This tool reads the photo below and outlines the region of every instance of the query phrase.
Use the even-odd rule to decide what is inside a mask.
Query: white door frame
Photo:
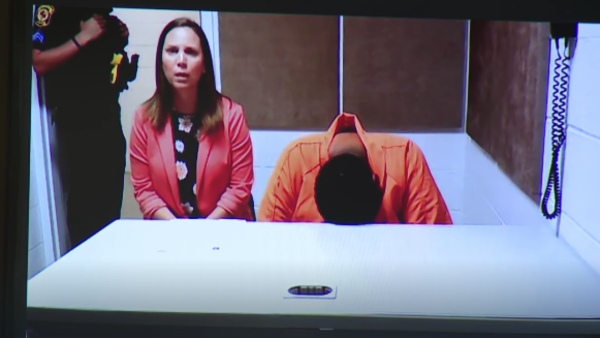
[[[219,22],[219,13],[215,11],[200,11],[200,20],[202,28],[206,36],[210,47],[212,56],[215,75],[215,79],[217,90],[221,92],[221,74],[220,55]]]

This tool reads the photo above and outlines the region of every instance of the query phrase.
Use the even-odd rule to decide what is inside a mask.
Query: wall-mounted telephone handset
[[[541,210],[544,216],[548,219],[554,219],[560,215],[562,206],[561,171],[560,165],[561,159],[561,151],[565,144],[567,124],[568,93],[570,76],[570,64],[575,48],[575,44],[578,32],[578,23],[551,23],[550,27],[551,39],[555,44],[557,52],[557,57],[554,63],[554,74],[552,78],[552,154],[547,185],[542,199]],[[551,213],[548,206],[552,193],[554,197],[554,209]],[[561,45],[561,40],[565,42]]]

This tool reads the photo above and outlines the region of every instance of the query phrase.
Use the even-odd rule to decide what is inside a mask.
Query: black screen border
[[[32,8],[34,1],[4,0],[2,6],[7,38],[2,40],[3,46],[2,60],[10,75],[10,81],[3,82],[2,88],[6,93],[7,102],[3,102],[6,114],[0,123],[7,122],[2,131],[7,137],[0,137],[0,147],[7,150],[6,162],[7,173],[4,178],[8,188],[2,195],[4,208],[2,212],[4,236],[0,238],[0,279],[2,311],[0,321],[0,337],[23,337],[26,326],[26,318],[29,211],[30,110],[31,78],[31,60]],[[260,2],[221,0],[170,0],[94,0],[93,4],[117,7],[166,9],[170,8],[246,12],[374,16],[452,19],[571,22],[600,22],[600,13],[589,0],[556,1],[552,0],[533,2],[518,0],[479,1],[465,0],[457,1],[419,0],[412,3],[374,0],[336,1],[290,0],[286,1]],[[559,324],[562,332],[592,333],[600,331],[600,322],[555,321],[552,325]],[[79,0],[54,0],[51,4],[62,5],[83,6],[90,5]],[[548,323],[542,320],[530,320],[528,326],[541,328]],[[461,332],[458,322],[454,326],[457,332]],[[493,328],[488,325],[481,333]]]

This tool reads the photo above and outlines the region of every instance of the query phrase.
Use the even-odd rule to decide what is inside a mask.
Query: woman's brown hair
[[[216,129],[222,123],[223,117],[222,101],[223,95],[216,89],[214,66],[211,51],[205,34],[200,26],[192,20],[187,18],[179,18],[168,23],[160,34],[156,54],[155,78],[156,84],[156,88],[155,92],[150,99],[143,103],[146,111],[146,116],[157,130],[162,131],[167,123],[170,111],[173,107],[173,90],[164,73],[162,56],[166,37],[174,28],[186,27],[192,29],[200,39],[200,45],[204,60],[205,73],[202,76],[198,86],[198,101],[196,114],[200,114],[203,132],[210,132]]]

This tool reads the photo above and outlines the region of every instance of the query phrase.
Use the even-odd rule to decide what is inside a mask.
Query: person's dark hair
[[[186,18],[179,18],[168,23],[164,28],[159,37],[156,53],[155,74],[156,90],[152,97],[143,104],[146,109],[146,115],[150,120],[155,128],[160,131],[164,129],[173,103],[173,88],[167,80],[163,70],[163,49],[167,35],[175,28],[186,27],[192,29],[200,39],[200,45],[204,60],[205,73],[203,74],[198,86],[198,103],[197,112],[201,121],[203,132],[210,132],[214,130],[222,123],[223,115],[222,100],[223,96],[216,88],[215,74],[213,61],[207,38],[201,27],[193,20]]]
[[[342,154],[332,158],[321,167],[315,182],[315,199],[318,210],[325,222],[340,225],[358,225],[374,223],[382,204],[383,192],[367,160],[350,154]]]
[[[346,127],[342,128],[335,133],[338,134],[355,133],[357,132],[357,131],[355,126],[349,126],[351,127]]]
[[[105,19],[108,18],[115,8],[111,7],[81,7],[79,8],[71,8],[65,9],[65,12],[69,12],[80,17],[84,21],[92,18],[93,16],[98,15],[104,17]]]

